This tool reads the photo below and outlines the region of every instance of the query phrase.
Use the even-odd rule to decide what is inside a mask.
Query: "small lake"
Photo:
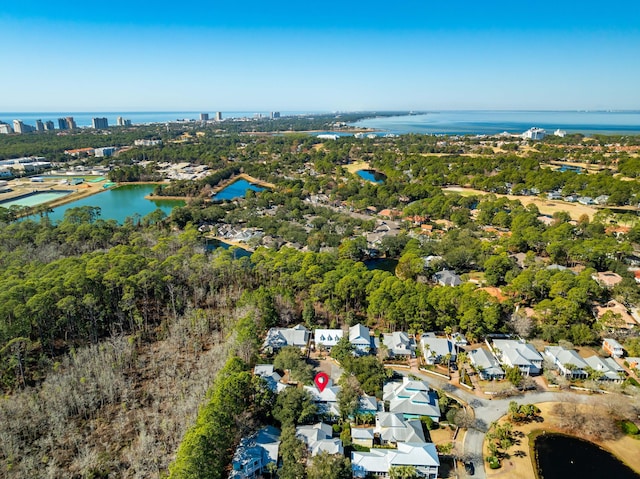
[[[391,258],[375,258],[369,259],[363,262],[368,270],[381,270],[389,272],[392,274],[395,274],[395,269],[398,264],[398,260]]]
[[[208,251],[214,251],[219,248],[227,250],[231,249],[233,245],[214,239],[207,239],[205,246]],[[250,257],[253,253],[240,247],[235,247],[234,252],[234,259],[245,257]]]
[[[255,185],[244,179],[240,179],[235,181],[212,196],[211,199],[215,201],[220,200],[232,200],[238,198],[244,198],[248,189],[252,190],[256,192],[264,191],[266,188]]]
[[[592,479],[600,479],[604,477],[615,479],[639,479],[640,475],[636,473],[608,452],[589,442],[573,437],[557,434],[545,434],[536,438],[535,443],[536,458],[541,479],[564,479],[569,478]]]
[[[49,213],[49,218],[54,222],[62,220],[66,211],[70,208],[89,206],[101,208],[100,218],[106,220],[114,219],[122,224],[127,217],[136,215],[145,216],[159,208],[168,215],[175,206],[184,206],[185,202],[180,200],[168,200],[152,201],[144,198],[153,192],[156,186],[152,184],[137,185],[125,185],[115,188],[54,208],[52,213]]]
[[[357,173],[360,177],[368,181],[378,184],[384,183],[386,176],[383,174],[374,170],[358,170]]]

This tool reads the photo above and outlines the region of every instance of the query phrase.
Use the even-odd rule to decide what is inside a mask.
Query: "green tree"
[[[274,359],[274,368],[280,370],[288,370],[290,373],[290,378],[294,381],[301,382],[305,384],[310,384],[313,378],[313,369],[311,365],[307,364],[305,360],[302,356],[299,348],[292,346],[286,346],[280,350]]]
[[[505,376],[508,381],[515,386],[518,387],[522,384],[523,380],[523,375],[519,368],[514,366],[515,367],[509,367],[505,368]]]
[[[331,455],[326,452],[322,452],[313,458],[307,470],[307,479],[352,479],[352,473],[350,461],[342,455]]]
[[[404,466],[392,466],[389,470],[389,477],[392,479],[418,479],[421,477],[418,473],[416,466],[406,465]]]
[[[276,403],[272,413],[273,417],[280,422],[283,426],[292,425],[294,426],[310,422],[315,416],[317,412],[317,408],[310,394],[302,388],[288,387],[277,396]]]

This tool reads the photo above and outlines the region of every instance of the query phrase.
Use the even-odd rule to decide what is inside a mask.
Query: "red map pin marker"
[[[328,385],[329,381],[329,376],[324,372],[320,372],[315,376],[314,381],[319,391],[322,393],[326,386]]]

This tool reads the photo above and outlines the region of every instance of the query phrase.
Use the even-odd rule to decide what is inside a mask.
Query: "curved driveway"
[[[509,403],[514,400],[519,404],[534,404],[557,401],[561,401],[567,397],[567,393],[561,392],[530,392],[504,399],[484,399],[456,386],[445,380],[428,375],[415,370],[393,369],[402,376],[410,374],[418,376],[433,387],[442,390],[451,397],[467,404],[473,409],[475,416],[475,426],[468,429],[465,435],[463,446],[463,455],[472,458],[475,468],[475,477],[483,479],[487,477],[484,468],[483,451],[484,436],[490,424],[507,414]],[[571,395],[572,398],[588,398],[588,396],[576,395]]]

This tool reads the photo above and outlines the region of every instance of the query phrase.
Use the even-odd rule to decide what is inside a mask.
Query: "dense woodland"
[[[310,136],[249,137],[232,132],[224,137],[209,131],[195,142],[129,150],[113,160],[112,179],[126,182],[154,172],[153,166],[138,167],[137,161],[189,161],[210,166],[211,175],[200,182],[173,182],[156,193],[194,197],[187,206],[175,209],[169,218],[157,213],[122,225],[101,218],[94,208],[71,208],[61,223],[53,224],[46,218],[16,222],[4,211],[0,233],[0,387],[6,396],[0,400],[0,477],[186,477],[221,477],[235,445],[243,433],[267,422],[282,425],[286,468],[280,477],[296,477],[300,446],[290,432],[301,416],[312,415],[305,398],[270,398],[248,371],[255,360],[266,329],[298,323],[336,327],[364,322],[377,331],[462,331],[471,340],[482,340],[488,333],[513,333],[554,343],[565,339],[577,345],[596,343],[606,327],[595,320],[591,307],[613,297],[628,306],[640,304],[640,292],[625,263],[640,243],[640,223],[627,215],[630,230],[616,236],[609,221],[622,219],[606,210],[573,222],[567,213],[556,213],[547,226],[536,207],[490,194],[466,196],[442,192],[441,185],[467,185],[492,193],[503,193],[506,186],[610,196],[614,205],[638,201],[639,183],[619,178],[638,176],[638,157],[577,154],[565,146],[585,139],[571,138],[560,146],[553,139],[523,156],[514,151],[491,154],[471,138],[463,146],[435,137],[411,135],[373,140],[348,138],[324,143]],[[363,262],[371,253],[362,234],[374,230],[376,218],[349,215],[370,206],[402,210],[403,216],[420,216],[435,229],[432,236],[416,235],[411,222],[403,222],[401,235],[384,238],[377,253],[399,260],[394,273],[367,268]],[[208,251],[198,226],[223,224],[261,228],[266,234],[308,247],[306,252],[291,247],[259,248],[249,257],[236,258],[227,250]],[[212,187],[240,172],[274,183],[277,187],[235,202],[207,202]],[[87,132],[65,137],[33,135],[3,144],[2,155],[25,154],[33,137],[44,142],[28,154],[57,154],[65,148],[87,146]],[[467,278],[480,273],[486,285],[501,288],[502,300],[468,282],[456,287],[435,286],[430,276],[447,266]],[[557,172],[542,166],[541,158],[564,158],[570,154],[611,169],[596,173]],[[385,376],[374,357],[370,363],[345,364],[369,394],[378,394]],[[345,164],[363,159],[387,176],[384,184],[374,185],[346,172]],[[604,289],[592,278],[593,272],[613,270],[625,278],[614,289]],[[304,199],[322,192],[330,201],[314,205]],[[135,130],[119,139],[126,144],[142,132]],[[478,156],[461,156],[460,149],[479,151]],[[616,139],[594,139],[603,147]],[[441,257],[426,267],[425,256]],[[297,419],[281,412],[289,410],[300,412]],[[550,263],[575,269],[549,268]],[[531,307],[533,315],[520,314]]]

